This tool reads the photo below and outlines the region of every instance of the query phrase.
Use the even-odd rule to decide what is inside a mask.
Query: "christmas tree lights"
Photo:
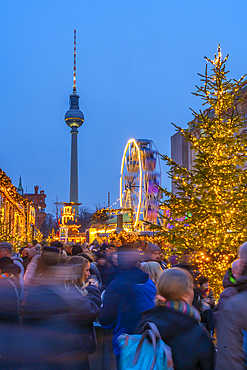
[[[198,252],[196,261],[204,274],[208,277],[212,286],[218,294],[225,272],[236,255],[238,247],[247,240],[247,226],[246,222],[247,202],[247,173],[245,168],[247,157],[247,138],[245,132],[246,123],[241,114],[237,109],[237,105],[241,99],[244,76],[237,80],[231,80],[227,79],[226,63],[228,56],[222,60],[220,46],[214,60],[206,59],[213,71],[209,76],[206,65],[205,75],[200,75],[202,83],[201,87],[196,86],[197,90],[194,95],[200,97],[207,109],[198,113],[192,110],[194,119],[187,130],[174,125],[177,130],[189,144],[192,155],[194,159],[191,168],[182,167],[166,155],[161,157],[170,167],[169,175],[176,188],[176,192],[170,192],[166,189],[162,189],[165,196],[162,208],[168,210],[163,214],[164,226],[155,226],[165,238],[181,252],[189,248]]]

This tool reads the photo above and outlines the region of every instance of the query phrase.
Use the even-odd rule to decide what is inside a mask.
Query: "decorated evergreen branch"
[[[92,225],[99,224],[108,220],[109,218],[108,213],[107,215],[107,210],[105,209],[100,209],[96,211],[93,215],[91,219]]]
[[[11,226],[13,221],[13,219],[12,218],[9,222],[5,222],[0,219],[0,242],[7,242],[12,243],[14,239],[14,236],[12,234],[13,226]]]

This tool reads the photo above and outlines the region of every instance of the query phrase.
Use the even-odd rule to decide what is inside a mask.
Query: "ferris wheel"
[[[120,178],[120,207],[124,209],[132,209],[133,213],[134,228],[144,228],[144,222],[141,227],[141,221],[148,221],[153,223],[157,221],[159,205],[160,193],[157,185],[161,185],[161,173],[160,160],[157,148],[152,140],[142,139],[130,139],[127,143],[125,147],[122,159]]]

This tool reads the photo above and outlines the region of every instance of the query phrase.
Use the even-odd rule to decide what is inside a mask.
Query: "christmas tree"
[[[174,125],[188,143],[193,159],[193,163],[190,169],[180,166],[167,156],[161,156],[170,167],[169,175],[175,185],[176,191],[170,192],[166,189],[161,189],[166,197],[161,207],[166,210],[164,214],[164,225],[158,229],[178,251],[193,250],[198,251],[197,260],[202,273],[209,277],[210,282],[218,294],[222,279],[230,262],[235,258],[238,247],[247,240],[247,227],[246,223],[247,207],[247,173],[245,168],[247,157],[247,138],[245,132],[246,123],[243,117],[237,110],[237,105],[241,99],[241,93],[244,76],[238,80],[231,80],[227,79],[226,63],[228,56],[222,60],[220,46],[214,60],[206,59],[211,68],[211,74],[208,74],[207,64],[204,75],[199,74],[202,82],[202,87],[196,86],[197,90],[194,94],[202,99],[207,109],[198,113],[192,110],[194,119],[187,130]]]

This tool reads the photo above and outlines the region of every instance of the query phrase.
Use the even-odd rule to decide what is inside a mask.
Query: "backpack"
[[[143,333],[142,335],[134,335],[122,334],[118,337],[118,341],[121,349],[120,358],[120,370],[174,370],[172,357],[171,348],[165,344],[161,338],[160,334],[157,327],[154,323],[148,322],[142,327]],[[151,341],[146,337],[148,336],[151,340]]]

